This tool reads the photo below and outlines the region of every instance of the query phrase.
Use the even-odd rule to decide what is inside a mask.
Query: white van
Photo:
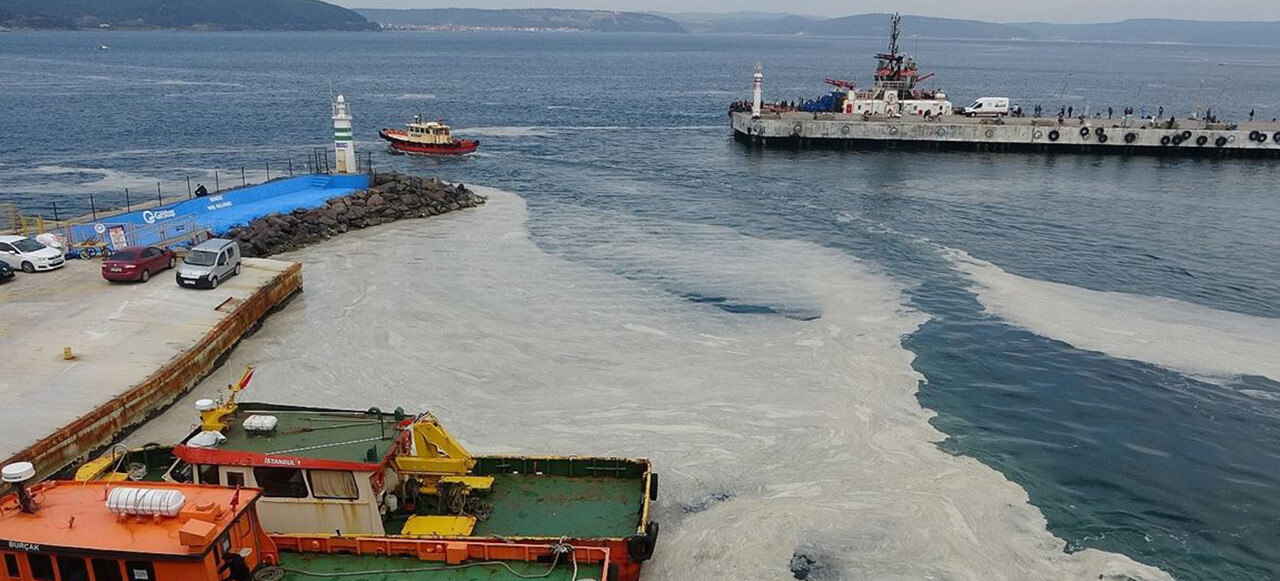
[[[232,240],[222,239],[210,239],[192,248],[178,266],[176,277],[177,283],[181,286],[216,288],[221,282],[241,272],[241,256],[238,243]]]
[[[983,97],[976,100],[969,106],[962,110],[963,114],[968,117],[985,116],[999,117],[1008,115],[1010,111],[1008,98]]]

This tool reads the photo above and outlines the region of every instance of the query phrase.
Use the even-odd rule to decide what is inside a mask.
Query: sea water
[[[373,165],[492,186],[485,209],[354,233],[288,256],[306,263],[307,291],[252,338],[196,394],[213,393],[245,364],[258,364],[252,399],[344,407],[391,406],[434,410],[473,451],[644,455],[655,459],[664,479],[657,515],[665,527],[648,578],[791,579],[793,562],[811,563],[811,579],[1276,578],[1280,409],[1275,353],[1280,353],[1277,166],[1269,162],[1015,155],[753,151],[731,142],[726,102],[747,98],[755,61],[764,63],[766,95],[781,100],[818,95],[824,75],[865,81],[883,40],[672,35],[13,33],[0,37],[0,96],[12,111],[0,161],[0,197],[34,211],[87,211],[87,196],[122,204],[124,187],[185,191],[185,181],[257,181],[304,160],[328,138],[329,81],[353,103],[359,150],[373,153]],[[1220,116],[1278,115],[1270,95],[1280,78],[1274,48],[912,41],[905,46],[956,100],[1007,95],[1028,109],[1158,107],[1182,117],[1202,102]],[[480,153],[462,160],[389,157],[376,142],[376,127],[398,125],[419,111],[482,140]],[[152,439],[184,433],[194,417],[185,401],[137,436]]]

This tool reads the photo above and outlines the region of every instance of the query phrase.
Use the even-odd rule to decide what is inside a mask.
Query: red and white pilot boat
[[[479,140],[459,139],[452,136],[450,127],[441,121],[424,121],[420,115],[416,115],[405,129],[382,129],[378,135],[389,142],[392,149],[399,152],[414,155],[461,155],[475,152],[479,144]]]

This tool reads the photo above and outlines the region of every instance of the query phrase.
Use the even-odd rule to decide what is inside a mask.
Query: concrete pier
[[[174,284],[171,270],[144,284],[111,284],[100,278],[100,262],[72,260],[62,270],[24,275],[0,288],[0,348],[6,365],[0,371],[0,452],[4,464],[22,460],[33,462],[42,478],[109,443],[116,435],[162,409],[209,374],[242,337],[302,287],[301,264],[261,259],[245,259],[242,273],[210,291],[183,289]],[[70,347],[75,359],[63,360],[63,347]]]
[[[1054,152],[1092,154],[1217,157],[1280,158],[1280,123],[1251,123],[1228,131],[1224,125],[1185,120],[1168,129],[1164,125],[1123,127],[1119,119],[1068,120],[1059,125],[1056,118],[1029,118],[977,119],[953,116],[932,120],[915,117],[864,119],[860,116],[834,113],[766,112],[754,119],[749,112],[730,113],[735,140],[753,145],[800,148],[953,150],[1007,152]]]

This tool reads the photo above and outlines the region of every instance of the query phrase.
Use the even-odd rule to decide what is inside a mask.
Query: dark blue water
[[[767,94],[777,99],[815,96],[823,76],[865,78],[881,40],[717,36],[462,34],[365,34],[13,33],[0,35],[0,103],[7,115],[0,160],[0,201],[15,201],[31,212],[87,212],[90,192],[98,203],[123,204],[123,191],[185,193],[186,177],[208,184],[253,181],[304,165],[313,148],[327,146],[329,81],[353,103],[361,151],[374,151],[373,164],[509,189],[529,200],[534,237],[544,249],[640,278],[648,272],[590,252],[591,233],[567,231],[544,219],[567,205],[606,213],[728,226],[755,237],[810,240],[875,263],[903,284],[912,305],[932,318],[904,342],[917,356],[921,403],[937,412],[947,451],[975,456],[1024,487],[1068,550],[1092,547],[1126,554],[1186,579],[1280,579],[1280,385],[1263,377],[1193,377],[1165,368],[1082,350],[1010,324],[983,309],[972,283],[955,269],[943,250],[960,249],[1018,276],[1098,290],[1171,298],[1221,311],[1280,318],[1280,165],[1270,162],[944,154],[751,151],[731,141],[724,112],[728,101],[746,98],[755,61],[764,62]],[[1028,107],[1144,107],[1181,115],[1201,104],[1226,117],[1279,116],[1280,50],[1179,46],[911,41],[906,45],[956,101],[1004,94]],[[373,143],[377,127],[399,124],[414,113],[447,117],[457,129],[482,138],[482,153],[469,159],[429,160],[389,156]],[[668,292],[746,316],[813,317],[814,313],[701,293],[698,281],[662,280]]]

